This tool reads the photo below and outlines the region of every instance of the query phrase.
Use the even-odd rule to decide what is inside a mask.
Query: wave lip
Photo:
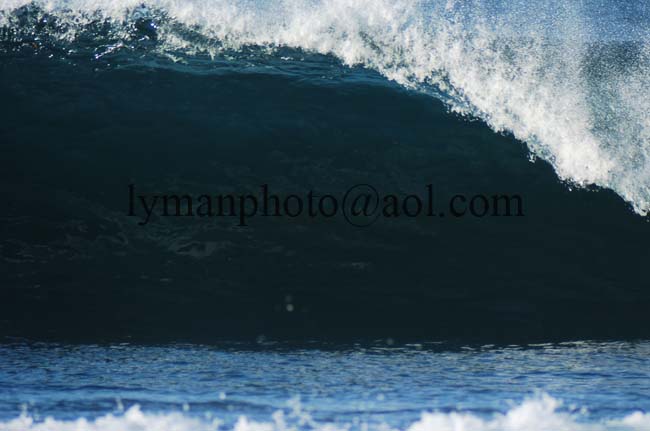
[[[590,423],[583,420],[584,411],[577,415],[562,412],[558,410],[562,402],[547,395],[541,395],[535,398],[528,399],[506,412],[487,419],[468,413],[453,412],[449,413],[423,413],[421,419],[407,427],[405,431],[598,431],[647,431],[650,427],[650,415],[638,411],[623,418]],[[0,423],[0,431],[113,431],[119,429],[134,431],[217,431],[222,423],[218,419],[198,418],[185,413],[176,412],[166,413],[145,413],[136,404],[120,415],[109,414],[91,421],[83,418],[67,421],[48,418],[39,422],[25,413],[15,419]],[[283,411],[277,411],[270,422],[256,422],[242,415],[232,428],[232,431],[287,431],[300,429],[301,424],[292,424],[289,417],[285,417]],[[302,424],[309,423],[309,428],[321,431],[343,431],[350,428],[340,427],[329,424],[317,424],[307,418],[304,413],[299,413]],[[387,424],[383,429],[391,429]]]
[[[68,52],[75,51],[75,44],[95,43],[95,59],[137,54],[144,47],[179,62],[179,55],[208,54],[212,59],[237,58],[250,46],[261,47],[271,51],[284,47],[333,56],[345,65],[367,67],[408,88],[429,93],[444,100],[452,111],[483,120],[498,132],[506,132],[527,143],[532,155],[550,162],[561,179],[578,186],[593,185],[612,189],[632,205],[637,213],[645,215],[650,209],[650,64],[650,9],[639,1],[626,8],[608,7],[602,19],[604,5],[596,0],[577,3],[554,0],[541,0],[536,2],[470,1],[341,0],[219,1],[126,0],[110,1],[55,0],[46,1],[3,0],[0,4],[0,23],[12,33],[36,35],[34,44],[46,39],[67,44]]]

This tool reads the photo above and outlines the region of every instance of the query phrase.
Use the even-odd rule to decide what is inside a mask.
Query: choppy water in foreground
[[[605,343],[583,342],[526,346],[456,346],[445,344],[392,346],[379,342],[370,345],[330,346],[320,344],[292,347],[280,344],[233,344],[214,347],[191,345],[166,346],[108,345],[11,344],[0,347],[0,430],[176,430],[339,430],[479,431],[484,430],[650,430],[650,358],[650,342]]]

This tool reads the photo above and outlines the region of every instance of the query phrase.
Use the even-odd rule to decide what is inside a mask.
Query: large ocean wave
[[[182,65],[199,72],[214,62],[242,70],[261,67],[270,70],[296,71],[310,78],[327,77],[337,65],[314,67],[298,55],[283,55],[283,48],[330,55],[346,66],[363,66],[410,89],[425,92],[444,100],[452,111],[484,120],[494,131],[510,133],[527,144],[532,156],[549,161],[561,179],[578,186],[594,185],[612,189],[631,204],[640,215],[650,211],[650,31],[650,7],[644,2],[615,5],[595,0],[577,3],[549,0],[533,2],[472,1],[310,0],[254,1],[94,0],[53,0],[47,1],[1,0],[0,23],[3,52],[32,51],[75,62],[100,61],[113,64]]]

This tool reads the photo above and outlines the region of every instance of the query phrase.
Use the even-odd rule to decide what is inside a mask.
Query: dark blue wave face
[[[408,5],[353,6],[344,13],[322,5],[301,15],[304,28],[281,13],[278,25],[260,10],[219,4],[195,19],[163,2],[134,9],[81,10],[83,5],[3,7],[0,58],[0,196],[5,207],[0,228],[0,327],[5,335],[43,338],[201,340],[267,335],[291,338],[387,337],[543,340],[582,337],[648,337],[648,224],[642,215],[648,207],[647,150],[647,48],[638,22],[627,18],[648,12],[643,4],[612,7],[609,22],[630,24],[638,32],[631,42],[612,36],[600,41],[551,38],[535,39],[515,32],[486,38],[477,26],[461,40],[452,30],[463,21],[462,4],[447,10],[448,35],[423,32]],[[167,216],[147,208],[158,195],[189,196],[197,213],[201,196],[253,196],[256,216]],[[359,219],[343,213],[343,199],[360,184],[380,195],[383,213]],[[263,186],[283,200],[292,195],[302,199],[304,210],[294,216],[296,199],[283,216],[262,216]],[[502,5],[488,8],[495,17],[509,23],[522,11]],[[313,216],[307,209],[310,194],[333,197]],[[494,196],[511,199],[511,213],[499,213]],[[560,35],[571,16],[567,11],[562,22],[545,15]],[[422,210],[411,216],[416,200],[403,203],[410,194],[422,198]],[[595,15],[605,6],[590,2],[587,10]],[[401,215],[396,215],[389,196],[395,196]],[[331,213],[334,198],[342,211]]]

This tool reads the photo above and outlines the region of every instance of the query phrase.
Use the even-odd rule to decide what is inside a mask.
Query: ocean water
[[[207,431],[611,431],[650,430],[650,273],[650,223],[650,2],[643,0],[512,0],[0,0],[0,431]],[[133,190],[146,194],[255,194],[264,184],[280,195],[330,194],[342,198],[358,184],[385,194],[435,196],[434,216],[383,218],[362,228],[341,214],[331,217],[251,217],[245,225],[238,217],[176,217],[131,215]],[[521,217],[452,217],[447,201],[456,194],[469,196],[518,195],[522,201]]]
[[[646,342],[585,342],[520,346],[467,346],[438,343],[391,346],[384,341],[346,346],[322,345],[287,346],[280,343],[238,344],[215,346],[185,345],[148,346],[123,344],[103,345],[11,344],[0,347],[0,431],[117,430],[238,430],[283,430],[544,431],[584,430],[589,431],[644,431],[650,429],[650,345]]]
[[[93,341],[127,337],[205,341],[241,336],[250,340],[261,334],[297,337],[334,336],[509,338],[513,341],[637,337],[648,337],[650,230],[648,223],[649,74],[647,2],[540,2],[248,1],[1,1],[0,6],[0,192],[4,208],[0,228],[3,334],[15,336]],[[383,194],[425,194],[431,184],[443,217],[450,196],[509,194],[523,198],[523,217],[454,218],[430,217],[382,219],[368,229],[351,226],[344,218],[258,217],[241,227],[238,218],[155,217],[142,227],[142,215],[129,217],[130,185],[140,194],[258,194],[263,183],[280,195],[316,193],[342,197],[353,185],[368,184]]]
[[[646,270],[650,229],[646,219],[649,185],[649,8],[647,2],[396,1],[35,1],[0,1],[0,196],[4,205],[0,227],[2,333],[13,336],[94,341],[133,337],[159,340],[204,341],[241,336],[249,340],[261,334],[295,337],[402,336],[431,339],[448,337],[535,340],[647,337],[650,273]],[[381,219],[367,229],[351,226],[344,217],[257,217],[242,227],[236,217],[155,217],[142,227],[143,208],[130,217],[130,186],[142,194],[258,194],[263,183],[279,195],[316,193],[342,197],[354,185],[367,184],[383,194],[426,195],[430,184],[437,199],[435,217]],[[446,201],[456,194],[520,195],[523,217],[447,218]]]
[[[206,1],[44,1],[4,0],[0,7],[6,52],[27,52],[50,59],[50,63],[72,62],[86,63],[92,69],[182,69],[193,74],[263,71],[270,74],[298,75],[302,81],[335,80],[348,73],[342,66],[368,69],[407,88],[428,93],[446,102],[452,111],[482,119],[496,132],[506,131],[527,144],[533,156],[549,161],[560,178],[578,185],[596,185],[614,190],[640,214],[646,214],[650,206],[648,194],[648,94],[650,61],[648,27],[650,15],[646,2],[636,1],[618,4],[597,0],[576,3],[557,1],[516,2],[492,0],[467,2],[439,1]],[[314,64],[303,57],[303,52],[330,56]],[[367,79],[367,73],[360,73],[359,80]]]

